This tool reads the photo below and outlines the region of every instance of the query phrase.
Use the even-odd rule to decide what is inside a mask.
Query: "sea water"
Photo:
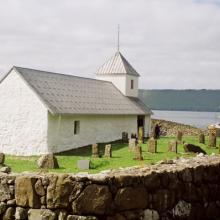
[[[153,113],[152,118],[162,119],[172,121],[190,125],[201,128],[207,128],[207,126],[211,124],[220,123],[220,112],[202,112],[182,111],[165,111],[153,110]]]

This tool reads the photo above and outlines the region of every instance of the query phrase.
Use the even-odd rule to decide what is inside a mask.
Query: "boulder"
[[[200,153],[206,154],[206,153],[201,147],[191,144],[186,143],[183,145],[184,149],[185,152]]]
[[[20,176],[16,178],[15,185],[15,194],[16,204],[19,206],[23,207],[40,208],[41,204],[40,203],[40,199],[35,190],[35,183],[37,182],[37,178],[36,177],[28,176]]]
[[[110,208],[112,204],[112,196],[107,186],[98,185],[96,184],[91,184],[93,185],[88,185],[82,192],[79,196],[72,204],[72,208],[74,213],[79,214],[83,214],[88,215],[86,214],[102,215],[106,214],[106,212],[110,211]]]
[[[43,155],[38,159],[37,164],[39,168],[46,169],[55,169],[59,168],[58,162],[56,157],[52,154],[45,154],[47,155]]]
[[[147,207],[148,203],[148,194],[145,188],[143,187],[135,187],[137,188],[130,187],[127,187],[119,189],[115,197],[115,202],[117,209],[122,211],[126,210],[139,209],[143,209]]]

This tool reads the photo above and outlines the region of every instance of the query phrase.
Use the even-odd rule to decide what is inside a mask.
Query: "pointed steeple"
[[[99,75],[125,75],[140,76],[137,72],[125,58],[121,53],[120,51],[117,51],[113,57],[112,57],[99,68],[96,74]]]

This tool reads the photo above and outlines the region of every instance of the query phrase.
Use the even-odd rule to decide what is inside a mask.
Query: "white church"
[[[149,137],[151,110],[138,99],[138,83],[139,75],[118,50],[115,55],[99,68],[96,74],[96,79],[85,78],[19,67],[14,67],[0,79],[0,151],[12,155],[39,155],[53,152],[55,153],[81,147],[95,143],[105,143],[121,139],[123,132],[128,132],[129,136],[133,133],[137,134],[139,126],[143,126],[145,135]]]

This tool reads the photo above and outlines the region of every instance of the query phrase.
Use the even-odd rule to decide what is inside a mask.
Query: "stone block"
[[[40,206],[40,199],[35,190],[35,184],[37,180],[37,178],[29,176],[19,176],[21,177],[17,177],[15,183],[15,194],[16,204],[19,206],[24,207],[39,208]]]
[[[148,142],[148,152],[152,153],[156,153],[157,151],[157,140],[152,137],[151,137]]]
[[[109,145],[105,145],[105,152],[104,156],[107,158],[111,158],[112,156],[112,148],[111,144],[107,144]]]
[[[86,159],[82,159],[84,160],[78,160],[77,163],[77,168],[81,170],[88,170],[90,167],[90,160]]]
[[[92,157],[95,158],[99,158],[100,157],[99,148],[98,144],[93,144],[92,147]]]
[[[112,204],[112,196],[108,187],[100,185],[94,184],[91,185],[88,185],[82,192],[77,199],[73,201],[72,206],[73,212],[76,214],[81,214],[85,215],[89,214],[94,215],[103,215],[110,211],[110,208]]]
[[[58,162],[56,157],[52,154],[47,154],[42,156],[38,159],[37,163],[38,167],[44,169],[55,169],[59,168]]]
[[[171,140],[173,141],[169,141],[168,144],[168,150],[169,152],[173,152],[177,153],[178,149],[177,151],[178,147],[178,142],[175,140]]]

